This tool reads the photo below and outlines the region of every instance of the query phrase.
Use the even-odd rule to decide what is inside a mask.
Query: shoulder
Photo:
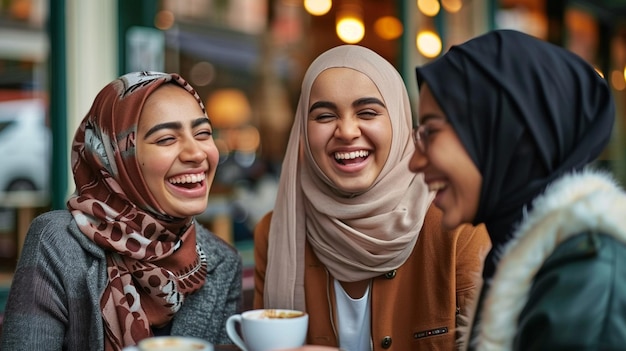
[[[271,211],[262,217],[260,221],[255,225],[253,235],[254,242],[255,262],[265,262],[269,244],[269,232],[273,211]]]
[[[48,251],[58,251],[59,255],[69,252],[78,255],[82,251],[87,252],[91,255],[104,256],[101,249],[81,232],[76,224],[72,215],[68,210],[54,210],[42,214],[33,219],[29,228],[25,244],[25,249],[37,247],[39,249],[44,249]]]
[[[626,207],[626,195],[606,173],[586,171],[578,173],[569,174],[560,178],[549,186],[544,193],[535,199],[533,203],[533,208],[516,230],[514,239],[509,242],[504,250],[498,267],[498,271],[505,271],[509,269],[518,270],[524,267],[526,276],[537,270],[559,247],[569,239],[586,232],[601,233],[626,244],[626,217],[623,212]]]
[[[70,212],[66,210],[53,210],[39,215],[33,219],[30,226],[30,230],[38,232],[44,232],[61,229],[65,229],[69,226],[73,219],[73,218]]]
[[[47,275],[49,279],[57,279],[51,277],[56,277],[74,286],[79,282],[88,282],[92,274],[101,277],[105,276],[103,271],[106,267],[105,254],[103,249],[99,247],[82,233],[74,221],[70,212],[66,210],[56,210],[39,215],[33,220],[30,227],[20,254],[19,267],[38,267],[39,273]]]
[[[622,289],[626,283],[626,275],[619,273],[626,264],[626,244],[612,235],[591,232],[587,232],[572,237],[557,246],[533,278],[524,308],[518,317],[520,328],[517,334],[522,349],[531,349],[539,347],[543,349],[559,349],[564,345],[572,347],[585,345],[592,348],[602,345],[608,348],[611,343],[621,346],[626,342],[625,315],[618,312],[626,302]],[[541,339],[535,336],[544,334],[538,331],[547,328],[562,332]],[[558,314],[560,318],[549,318]]]
[[[273,213],[273,210],[264,215],[254,227],[254,238],[255,242],[267,242],[269,234],[269,230]]]
[[[455,228],[450,230],[444,229],[442,225],[442,211],[432,204],[428,209],[420,235],[421,240],[428,240],[435,244],[452,246],[462,250],[468,246],[485,248],[490,248],[491,244],[486,227],[482,224],[476,226],[468,223],[462,224]]]
[[[597,231],[612,235],[626,243],[626,217],[623,212],[626,207],[626,194],[618,185],[611,175],[605,172],[588,170],[567,174],[548,186],[543,194],[537,197],[533,202],[533,208],[518,228],[516,234],[516,239],[522,241],[521,237],[528,237],[532,236],[534,240],[559,243],[565,238],[589,230]],[[550,232],[550,236],[545,235]]]

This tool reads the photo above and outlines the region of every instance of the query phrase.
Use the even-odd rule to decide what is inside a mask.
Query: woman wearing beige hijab
[[[481,261],[491,245],[484,227],[463,226],[451,231],[441,229],[441,211],[431,206],[432,197],[421,177],[408,171],[408,163],[414,149],[411,139],[412,117],[407,92],[400,75],[390,63],[368,48],[345,44],[326,51],[311,64],[304,77],[301,94],[282,169],[278,195],[274,210],[260,221],[255,230],[255,308],[297,308],[310,314],[307,344],[338,346],[350,351],[371,350],[451,350],[456,346],[458,324],[466,313],[480,283]]]

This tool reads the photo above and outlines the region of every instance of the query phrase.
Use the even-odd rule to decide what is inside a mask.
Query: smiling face
[[[427,151],[421,152],[417,146],[409,164],[410,170],[417,173],[424,173],[425,180],[430,190],[438,192],[433,203],[443,211],[442,225],[449,230],[463,223],[471,223],[475,217],[478,208],[482,177],[451,125],[447,121],[446,116],[432,94],[425,82],[420,90],[419,116],[420,126],[424,125],[425,146]]]
[[[181,87],[173,84],[167,84],[160,87],[149,96],[140,115],[137,136],[137,160],[148,188],[161,208],[169,215],[181,218],[197,215],[206,209],[209,190],[214,178],[219,155],[212,136],[212,126],[194,97]]]
[[[364,74],[348,68],[330,68],[318,75],[311,88],[308,110],[307,133],[309,145],[313,158],[320,168],[339,190],[349,193],[357,193],[368,189],[379,175],[390,153],[392,134],[391,122],[381,94],[371,79]]]

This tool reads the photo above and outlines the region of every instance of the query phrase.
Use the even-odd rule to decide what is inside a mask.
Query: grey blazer
[[[105,252],[81,233],[68,210],[58,210],[45,213],[34,219],[29,229],[13,280],[7,302],[0,345],[0,350],[104,350],[104,330],[99,301],[102,292],[107,282]],[[236,250],[203,227],[198,224],[197,241],[207,255],[208,272],[204,287],[187,298],[173,319],[171,334],[200,337],[216,344],[231,343],[225,331],[226,318],[240,310],[242,282],[242,261]]]

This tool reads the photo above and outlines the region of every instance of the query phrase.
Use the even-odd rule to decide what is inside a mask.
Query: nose
[[[429,162],[426,154],[419,150],[419,148],[415,148],[413,152],[412,156],[409,161],[409,165],[408,166],[410,171],[416,173],[422,173]]]
[[[336,129],[335,130],[335,137],[346,140],[352,140],[359,137],[361,134],[358,118],[342,118],[338,120]]]
[[[200,142],[194,139],[190,139],[183,142],[183,146],[179,155],[179,158],[184,162],[200,163],[204,161],[207,157],[207,156]]]

